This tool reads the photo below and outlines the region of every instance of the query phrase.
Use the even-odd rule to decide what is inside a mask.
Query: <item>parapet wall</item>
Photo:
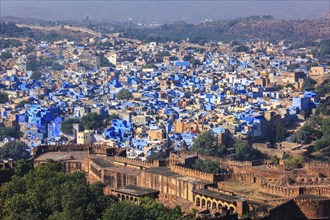
[[[213,174],[200,171],[184,167],[176,165],[172,165],[172,164],[168,167],[170,167],[171,171],[179,174],[182,175],[191,177],[204,180],[210,182],[216,182],[219,178],[220,180],[220,176],[218,175]]]
[[[298,196],[300,193],[300,191],[298,187],[296,188],[292,188],[277,186],[266,184],[265,184],[261,186],[260,190],[263,192],[270,193],[270,194],[279,195],[292,198]]]
[[[300,210],[307,219],[329,219],[330,217],[330,199],[328,198],[306,198],[302,199],[298,197],[294,199],[295,204],[299,207]]]
[[[261,185],[265,183],[265,179],[257,175],[244,173],[234,173],[230,175],[229,178],[236,181],[240,181],[249,183],[253,183]]]
[[[300,187],[300,192],[301,194],[316,195],[321,196],[330,197],[330,188],[326,186],[322,187],[318,186],[306,186],[304,187]]]
[[[306,163],[305,162],[304,167],[311,168],[330,168],[330,162],[325,162],[316,161],[312,162]]]
[[[114,156],[114,161],[117,163],[124,164],[125,166],[129,165],[139,167],[142,169],[143,168],[150,168],[154,166],[154,164],[150,162],[142,161],[125,157],[118,156]]]

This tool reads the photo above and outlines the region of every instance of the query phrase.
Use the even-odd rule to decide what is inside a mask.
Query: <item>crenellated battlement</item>
[[[312,161],[314,162],[305,163],[304,166],[304,167],[311,168],[330,168],[330,162]]]
[[[299,187],[293,188],[284,187],[271,185],[269,184],[263,184],[260,189],[261,189],[261,191],[272,194],[279,195],[287,197],[295,197],[299,195],[300,193]]]
[[[219,180],[220,179],[220,175],[219,175],[208,173],[201,171],[177,165],[172,165],[172,164],[168,167],[170,167],[171,171],[179,174],[182,175],[191,177],[204,180],[210,182],[215,182]]]
[[[118,156],[114,156],[114,162],[123,165],[128,166],[139,167],[141,169],[149,168],[154,167],[154,163],[149,162],[145,161],[138,160],[125,157]]]

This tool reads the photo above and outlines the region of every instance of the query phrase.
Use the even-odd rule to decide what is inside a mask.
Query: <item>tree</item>
[[[24,159],[25,159],[29,158],[29,154],[27,151],[27,146],[24,142],[18,141],[12,141],[7,143],[1,148],[0,149],[0,159],[9,158],[11,158],[15,160]]]
[[[312,109],[308,108],[308,109],[301,111],[301,115],[303,115],[304,119],[307,120],[312,114]]]
[[[14,173],[13,172],[11,169],[4,167],[5,168],[1,168],[0,171],[0,185],[6,182],[10,181],[11,178]],[[0,216],[1,218],[1,214]]]
[[[180,206],[177,206],[173,209],[166,208],[163,204],[156,200],[152,200],[151,198],[145,197],[140,199],[140,206],[143,208],[144,212],[144,219],[159,219],[159,220],[163,219],[170,220],[174,220],[181,219],[182,217],[182,212]]]
[[[125,89],[123,89],[119,91],[116,96],[118,98],[116,99],[123,100],[127,100],[131,98],[132,98],[132,93],[128,91],[130,90]]]
[[[104,124],[107,124],[111,121],[115,119],[120,119],[119,115],[117,114],[111,114],[107,116],[106,116],[104,120]]]
[[[279,142],[284,141],[287,136],[288,132],[286,127],[282,124],[278,124],[276,127],[276,142]]]
[[[9,100],[8,94],[4,92],[0,92],[0,104],[2,104],[8,102]]]
[[[4,139],[5,138],[11,137],[12,138],[18,138],[22,135],[21,134],[20,130],[19,125],[13,126],[14,127],[9,127],[1,126],[0,124],[0,140]]]
[[[13,217],[17,217],[14,219],[32,219],[27,217],[33,214],[33,219],[101,219],[104,211],[106,207],[113,203],[117,203],[118,199],[112,196],[107,196],[103,194],[103,185],[88,185],[85,174],[81,173],[64,174],[61,170],[62,165],[58,162],[49,159],[44,165],[40,165],[23,176],[14,176],[11,181],[3,184],[0,188],[0,218],[3,219]],[[116,212],[120,212],[119,208]]]
[[[317,83],[316,81],[309,77],[305,78],[305,79],[302,86],[302,90],[304,91],[308,91],[315,90],[315,86]]]
[[[62,132],[67,135],[72,135],[74,134],[73,125],[74,124],[80,123],[80,120],[77,118],[70,118],[66,120],[61,123],[61,129],[60,127],[61,132]]]
[[[87,113],[89,114],[83,116],[81,119],[82,126],[86,129],[93,130],[95,130],[102,127],[103,125],[103,116],[98,114],[94,112],[90,113]]]
[[[296,132],[292,135],[291,139],[294,143],[295,142],[302,144],[307,144],[311,143],[311,141],[315,140],[321,137],[322,136],[322,132],[314,128],[308,123],[307,123]]]
[[[219,166],[219,164],[218,163],[211,160],[203,160],[199,159],[195,161],[195,162],[192,166],[192,168],[198,170],[208,173],[216,174],[221,172],[222,170]]]
[[[165,152],[162,150],[160,150],[160,151],[156,153],[152,153],[151,155],[147,157],[147,161],[152,162],[154,160],[163,160],[167,158],[168,158],[169,154]]]
[[[60,71],[64,69],[64,67],[60,64],[57,62],[53,62],[51,66],[52,69],[56,71]]]
[[[12,58],[12,54],[8,52],[1,52],[0,56],[0,60],[1,58],[4,62],[5,61],[10,58]]]
[[[301,167],[303,162],[303,158],[299,157],[290,157],[285,161],[285,165],[291,169],[296,168],[297,168]]]
[[[316,90],[319,96],[324,96],[329,93],[330,93],[330,80],[326,79],[328,80],[326,80],[319,86],[318,86]]]
[[[43,74],[39,71],[35,71],[31,74],[30,79],[35,80],[37,81],[41,79],[42,75]]]
[[[29,172],[32,168],[32,167],[31,163],[28,162],[22,159],[21,159],[17,161],[14,166],[14,171],[15,175],[22,177],[23,176]]]
[[[33,71],[34,72],[38,70],[38,62],[35,56],[31,56],[31,58],[30,56],[26,64],[26,69],[30,71]]]
[[[110,62],[102,53],[100,56],[100,66],[103,67],[115,67],[115,65],[111,63]]]
[[[194,138],[194,142],[191,148],[191,151],[209,156],[223,156],[223,155],[225,152],[226,148],[224,145],[217,143],[217,141],[212,130],[208,130],[199,134],[195,140]]]
[[[235,152],[235,156],[237,160],[242,161],[250,161],[263,158],[263,154],[259,151],[255,149],[252,148],[250,144],[246,141],[242,140],[236,140],[234,146]]]
[[[121,202],[123,203],[113,203],[109,206],[106,209],[103,215],[103,220],[110,220],[114,219],[123,220],[144,220],[144,213],[142,207],[141,207],[137,205],[126,202]]]

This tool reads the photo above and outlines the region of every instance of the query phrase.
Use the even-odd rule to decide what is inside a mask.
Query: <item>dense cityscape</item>
[[[129,38],[121,33],[105,34],[89,28],[69,25],[43,26],[2,22],[0,36],[0,219],[7,219],[326,219],[330,218],[330,51],[329,30],[323,39],[300,44],[282,39],[275,41],[260,40],[191,42],[188,38],[183,40],[151,41]],[[28,37],[23,34],[31,31],[36,31]],[[66,35],[51,35],[58,32]]]

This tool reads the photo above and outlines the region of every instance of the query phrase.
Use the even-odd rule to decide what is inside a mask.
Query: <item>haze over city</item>
[[[192,22],[198,22],[207,19],[230,19],[240,17],[245,17],[255,15],[270,15],[277,19],[313,19],[321,17],[330,9],[329,1],[291,1],[287,0],[277,1],[180,1],[158,1],[154,0],[144,1],[51,1],[13,1],[5,0],[1,2],[1,16],[14,16],[24,18],[34,18],[46,20],[76,20],[83,19],[88,16],[93,20],[102,19],[106,19],[112,21],[121,21],[129,19],[136,21],[148,22],[159,21],[169,21],[184,20]]]

